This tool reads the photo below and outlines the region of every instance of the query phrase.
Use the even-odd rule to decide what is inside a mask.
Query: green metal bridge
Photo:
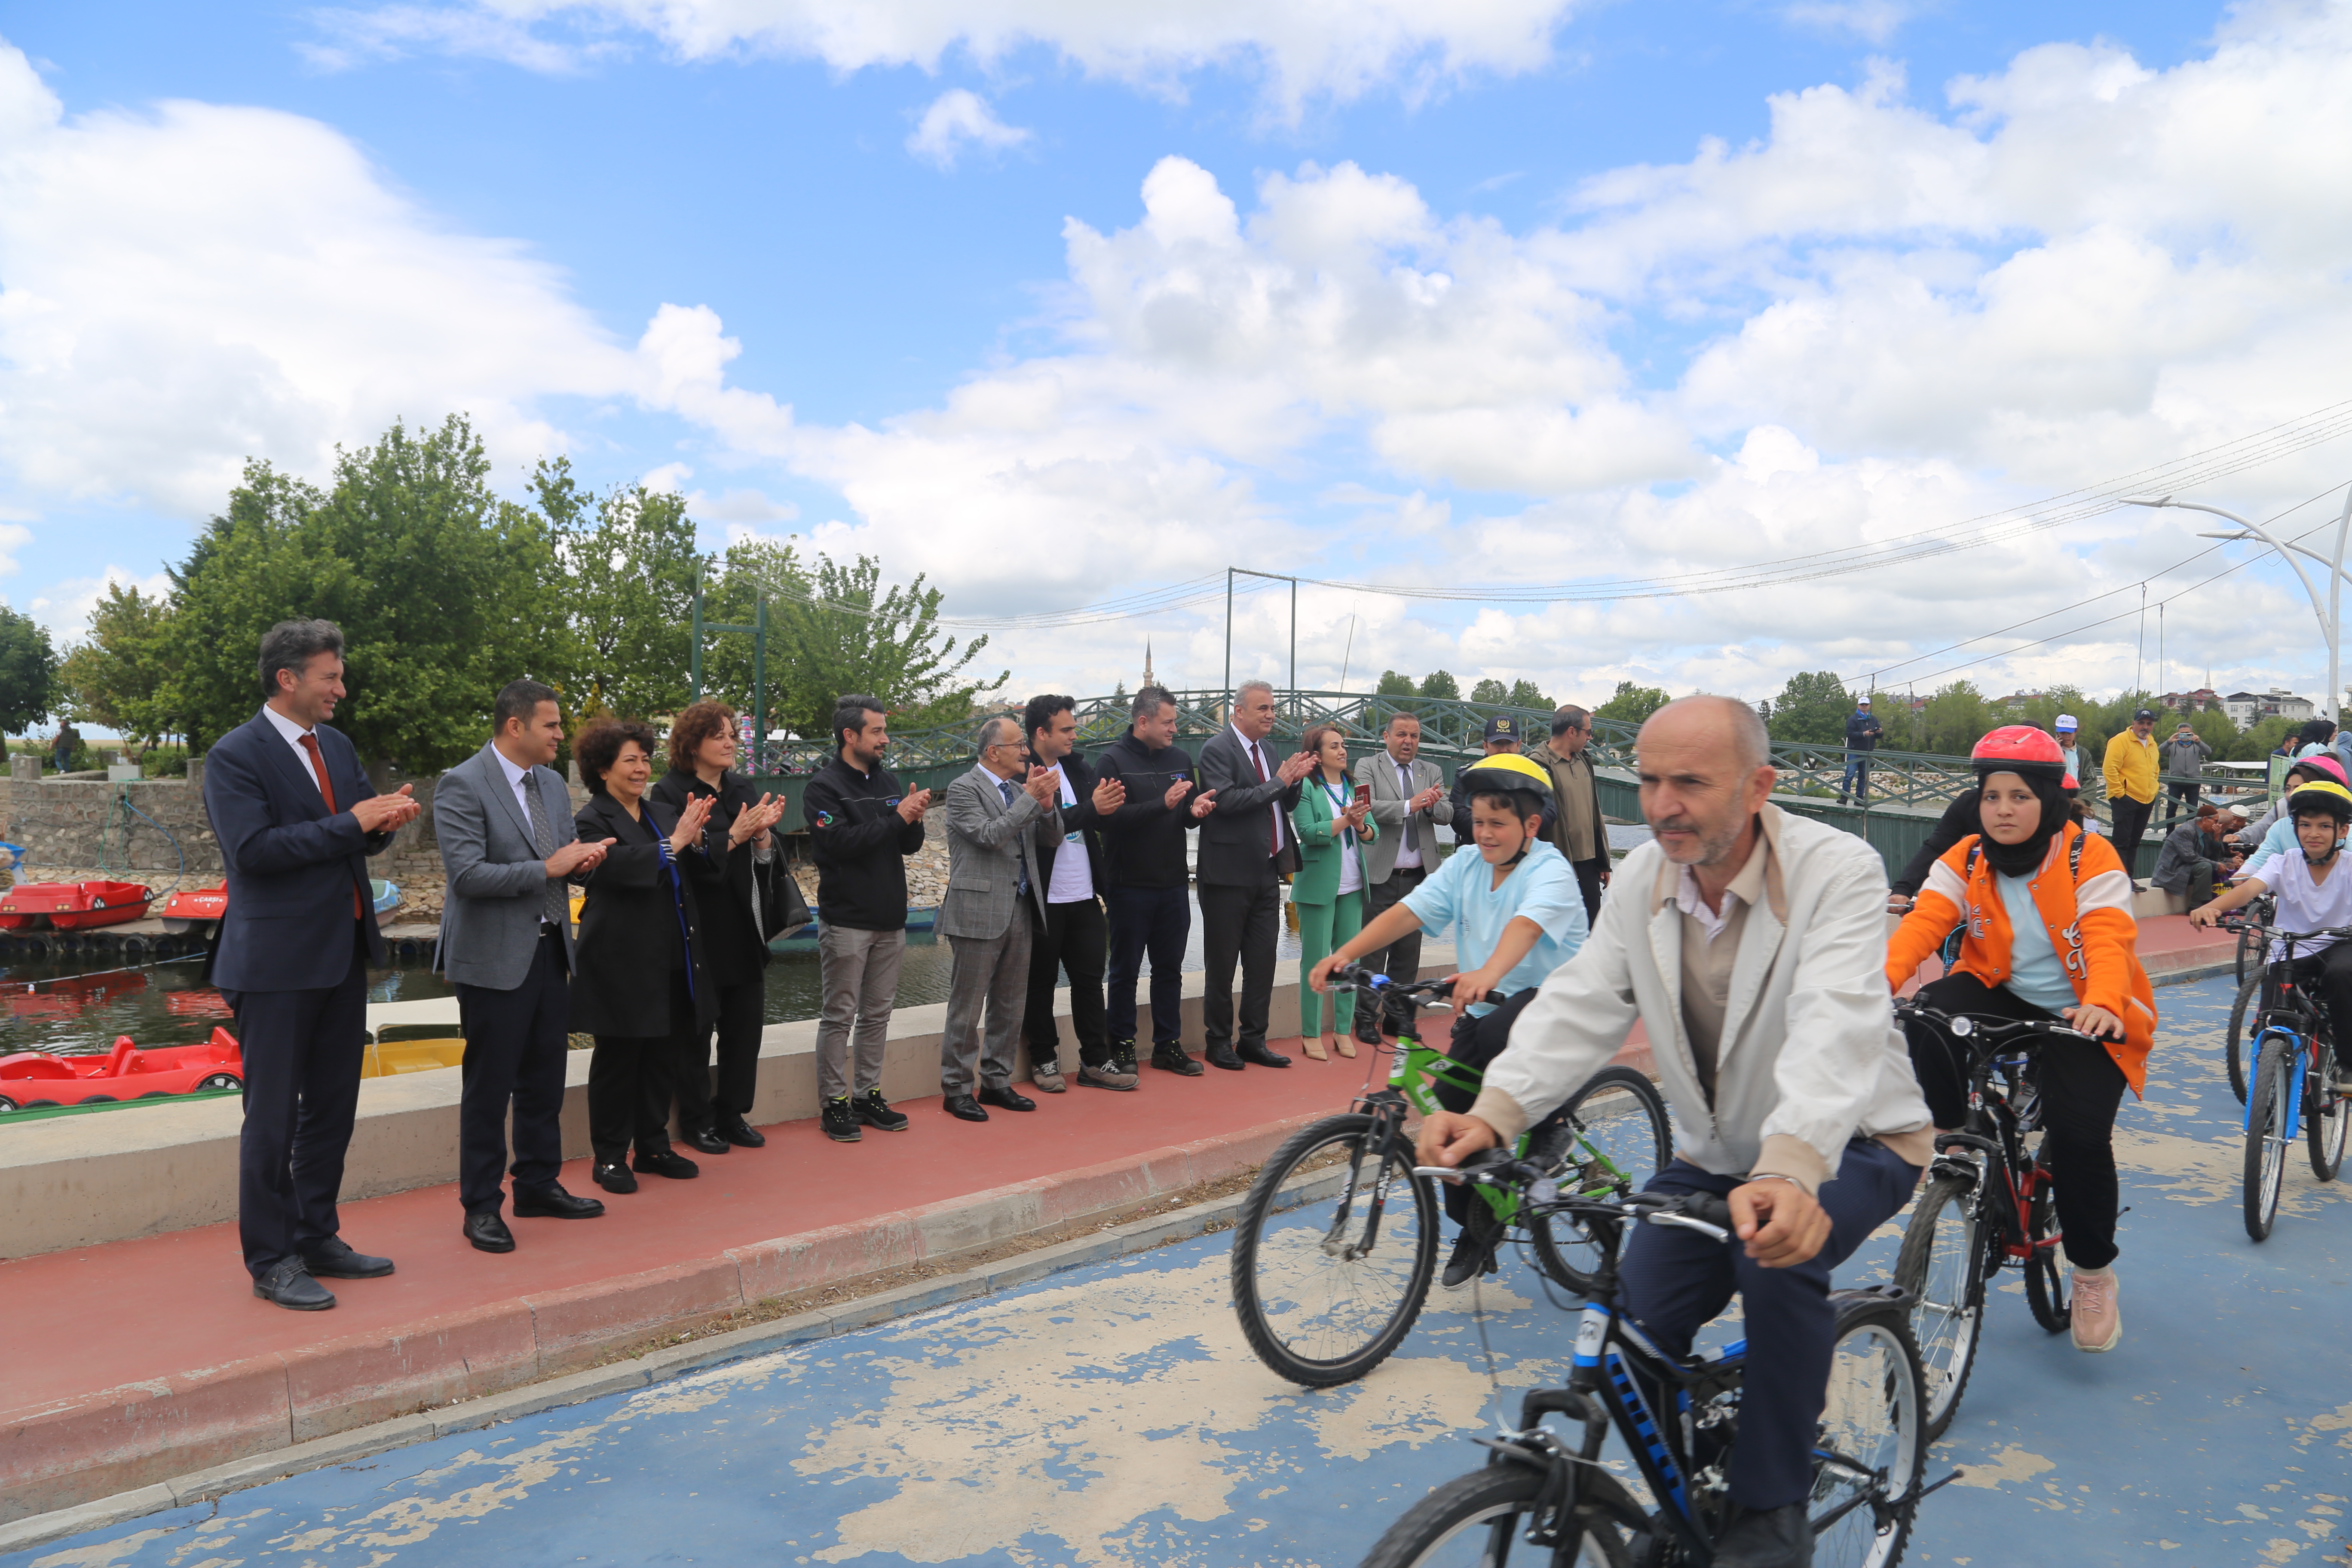
[[[1872,754],[1869,802],[1859,805],[1837,804],[1847,756],[1843,746],[1774,742],[1775,804],[1862,836],[1878,850],[1893,874],[1912,858],[1951,798],[1974,782],[1965,758],[1883,751]],[[1548,735],[1551,711],[1446,699],[1277,689],[1277,736],[1294,740],[1317,724],[1336,724],[1347,736],[1351,761],[1381,750],[1379,737],[1396,712],[1411,712],[1423,721],[1422,756],[1440,766],[1450,784],[1462,764],[1482,754],[1482,732],[1488,718],[1507,715],[1521,720],[1523,732],[1538,741]],[[939,790],[974,763],[978,717],[961,725],[893,732],[884,764],[908,787]],[[1591,743],[1602,811],[1621,822],[1641,822],[1633,751],[1637,725],[1597,718]],[[832,755],[831,748],[817,742],[787,742],[755,784],[786,797],[785,831],[803,831],[800,803],[810,776]],[[1118,739],[1129,726],[1129,697],[1120,695],[1075,699],[1080,752],[1090,753]],[[1226,724],[1227,692],[1190,690],[1173,692],[1179,710],[1178,744],[1193,751]],[[2146,876],[2153,866],[2159,841],[2151,837],[2141,845],[2137,874]],[[2100,799],[2095,777],[2085,782],[2085,800]]]

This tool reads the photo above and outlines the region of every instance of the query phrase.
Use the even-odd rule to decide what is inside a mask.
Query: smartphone
[[[1354,798],[1356,805],[1360,807],[1369,805],[1370,798],[1370,792],[1369,784],[1360,784],[1355,786]]]

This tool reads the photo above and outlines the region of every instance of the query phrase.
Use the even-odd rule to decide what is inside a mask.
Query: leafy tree
[[[765,717],[771,730],[800,714],[794,700],[794,672],[782,639],[782,615],[790,606],[806,603],[812,582],[793,545],[771,540],[749,540],[729,547],[715,576],[705,578],[705,621],[739,626],[756,626],[761,599],[766,600],[769,633],[764,675]],[[703,660],[703,691],[750,713],[754,694],[754,638],[741,634],[707,634]]]
[[[1612,697],[1593,711],[1597,717],[1637,725],[1671,700],[1663,689],[1643,687],[1631,680],[1621,680]]]
[[[1374,695],[1384,697],[1412,697],[1415,691],[1415,685],[1412,678],[1391,669],[1383,671],[1374,689]]]
[[[579,712],[604,711],[637,717],[673,712],[687,702],[690,679],[692,598],[703,563],[682,496],[636,486],[616,488],[601,498],[577,484],[564,458],[540,464],[530,483],[564,579],[564,603],[569,617],[566,661],[575,677],[570,704]],[[741,652],[746,671],[751,661],[748,647]]]
[[[135,587],[111,583],[89,616],[88,638],[68,650],[60,668],[60,681],[69,698],[74,716],[152,744],[179,727],[170,689],[181,646],[173,602],[168,597],[144,595]]]
[[[1769,730],[1774,741],[1835,746],[1843,742],[1845,719],[1853,707],[1853,700],[1833,671],[1793,673],[1769,710]]]
[[[2003,721],[1971,681],[1958,680],[1938,689],[1927,700],[1920,715],[1920,750],[1937,754],[1966,756],[1985,732]]]
[[[56,701],[58,659],[47,630],[28,616],[0,605],[0,731],[22,733],[47,715]]]
[[[1458,700],[1461,694],[1458,684],[1450,673],[1441,668],[1424,677],[1419,684],[1417,695],[1426,699]]]
[[[1483,679],[1476,682],[1470,694],[1470,700],[1477,703],[1500,706],[1507,702],[1508,695],[1507,689],[1500,680],[1490,677]]]
[[[852,567],[820,557],[811,585],[811,602],[789,604],[778,618],[772,610],[772,636],[780,617],[791,680],[784,711],[803,738],[824,736],[837,696],[853,691],[874,695],[888,704],[899,726],[909,728],[954,722],[971,716],[979,699],[996,695],[1010,678],[1006,670],[990,679],[965,672],[989,642],[984,635],[961,647],[939,626],[940,589],[924,587],[924,576],[881,592],[879,563],[862,554]]]
[[[1507,695],[1502,700],[1511,707],[1549,711],[1557,706],[1542,694],[1531,680],[1521,679],[1515,681]]]

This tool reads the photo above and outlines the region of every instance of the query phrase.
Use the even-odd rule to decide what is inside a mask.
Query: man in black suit
[[[246,1076],[240,1152],[239,1237],[257,1296],[292,1310],[317,1310],[336,1305],[317,1278],[362,1279],[392,1274],[392,1260],[356,1253],[340,1238],[336,1204],[355,1115],[363,1052],[367,966],[385,961],[365,866],[420,809],[407,785],[390,796],[374,792],[349,740],[325,724],[344,695],[343,637],[331,623],[312,620],[277,624],[261,640],[259,667],[264,709],[212,746],[205,757],[204,803],[223,856],[228,896],[211,973],[236,1015]]]
[[[1213,808],[1201,826],[1196,887],[1202,917],[1206,973],[1204,998],[1205,1058],[1211,1066],[1238,1071],[1244,1063],[1286,1068],[1290,1059],[1266,1047],[1281,902],[1280,871],[1296,867],[1297,856],[1290,813],[1300,798],[1300,782],[1317,764],[1317,759],[1302,751],[1275,764],[1264,743],[1276,723],[1276,706],[1271,687],[1264,681],[1245,681],[1234,693],[1231,723],[1200,752],[1200,773]],[[1237,1042],[1232,982],[1237,960],[1244,973]]]

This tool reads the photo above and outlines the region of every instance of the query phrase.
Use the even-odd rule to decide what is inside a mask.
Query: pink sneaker
[[[2071,1325],[2073,1342],[2079,1351],[2095,1353],[2111,1351],[2121,1339],[2118,1281],[2111,1268],[2094,1272],[2076,1269],[2072,1274]]]

